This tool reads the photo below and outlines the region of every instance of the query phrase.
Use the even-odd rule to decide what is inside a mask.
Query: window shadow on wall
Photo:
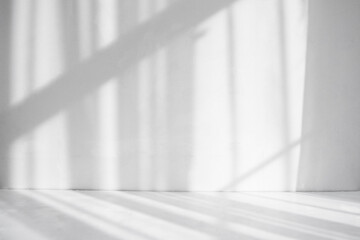
[[[135,1],[128,0],[116,1],[60,1],[48,2],[34,1],[32,5],[20,0],[10,12],[11,3],[7,1],[8,9],[2,28],[8,39],[4,38],[3,60],[4,76],[9,75],[3,85],[0,133],[3,166],[0,171],[0,187],[29,188],[153,190],[235,190],[245,180],[262,175],[261,171],[270,167],[267,176],[278,178],[278,186],[281,181],[288,187],[293,164],[288,162],[292,155],[288,152],[300,146],[302,139],[289,137],[292,120],[288,118],[291,102],[288,95],[288,57],[284,25],[286,20],[281,1],[248,8],[253,13],[246,15],[250,0],[239,7],[234,4],[242,1],[223,0]],[[266,18],[257,17],[252,32],[250,25],[258,6],[279,14],[271,32],[258,25],[266,25]],[[18,100],[16,96],[19,86],[27,89]],[[275,39],[264,47],[262,40],[271,36]],[[25,68],[28,76],[11,76]],[[243,7],[244,18],[236,14]],[[273,54],[276,63],[268,64]],[[10,59],[11,50],[15,52],[15,59]],[[12,18],[11,12],[16,12],[18,17]]]
[[[185,178],[190,166],[188,162],[191,154],[192,139],[191,132],[192,111],[191,107],[192,95],[192,55],[193,35],[190,30],[197,24],[233,1],[213,1],[176,1],[160,10],[151,10],[154,6],[147,6],[152,12],[146,20],[136,23],[139,19],[129,20],[125,18],[137,17],[137,2],[119,1],[119,4],[127,4],[129,12],[123,11],[118,23],[119,29],[126,28],[125,32],[117,33],[118,37],[103,48],[99,42],[99,24],[95,10],[97,1],[89,1],[91,21],[88,27],[90,38],[89,56],[82,57],[79,50],[82,46],[78,36],[80,21],[78,1],[62,2],[59,9],[60,34],[63,42],[63,63],[62,67],[65,71],[43,86],[39,87],[21,101],[9,106],[9,75],[1,88],[6,93],[1,95],[3,107],[1,114],[1,140],[4,167],[1,168],[1,187],[11,187],[11,163],[7,154],[14,142],[26,135],[36,132],[39,127],[46,125],[55,117],[66,112],[64,123],[67,138],[68,162],[63,164],[67,169],[61,176],[66,177],[73,188],[102,187],[99,171],[104,162],[118,162],[112,177],[119,174],[120,185],[111,186],[117,188],[133,188],[143,181],[146,189],[154,185],[155,181],[186,188],[186,182],[179,182],[179,177]],[[99,90],[108,81],[117,81],[117,109],[118,129],[113,134],[117,135],[116,146],[119,152],[108,156],[100,155],[104,144],[114,144],[113,139],[99,132],[100,114],[104,107],[99,105]],[[10,68],[8,56],[11,48],[11,2],[2,2],[4,11],[2,25],[3,31],[7,37],[3,39],[3,59],[2,64],[4,80]],[[27,176],[23,176],[26,187],[47,187],[42,184],[36,186],[31,175],[40,176],[45,171],[35,167],[36,170],[25,169]],[[153,179],[148,184],[146,180],[140,180],[140,176],[147,173],[140,173],[140,155],[145,155],[149,173]],[[148,68],[142,77],[148,80],[140,80],[138,63],[143,64],[142,68]],[[147,92],[140,96],[138,90],[142,87],[148,87]],[[148,113],[139,113],[141,103],[143,108],[148,108]],[[35,49],[33,53],[34,62],[39,49]],[[179,158],[179,161],[168,161],[169,158]],[[53,141],[49,135],[42,140]],[[149,81],[143,86],[139,86],[141,81]],[[172,133],[179,129],[181,133],[176,135]],[[140,114],[146,119],[141,123]],[[39,43],[29,47],[39,47]],[[130,182],[128,176],[135,177]],[[160,188],[168,189],[166,184]],[[31,34],[36,34],[36,27]],[[150,0],[150,5],[156,3]]]

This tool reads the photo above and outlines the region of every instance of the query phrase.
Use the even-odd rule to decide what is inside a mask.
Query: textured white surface
[[[360,93],[360,70],[359,66],[360,58],[360,0],[345,0],[340,2],[336,0],[314,0],[309,2],[309,18],[306,77],[304,96],[303,129],[303,135],[309,136],[302,146],[299,169],[298,190],[313,191],[360,190],[360,185],[360,133]]]
[[[35,189],[166,190],[263,190],[267,191],[294,190],[360,190],[360,46],[360,0],[354,0],[129,0],[73,0],[0,0],[0,188]]]
[[[40,240],[101,239],[151,240],[155,239],[224,240],[268,239],[280,240],[301,239],[305,240],[322,239],[355,240],[360,239],[360,192],[314,193],[300,193],[274,192],[214,193],[200,192],[196,193],[174,192],[135,192],[89,191],[0,190],[0,240]]]
[[[165,190],[295,190],[301,139],[301,117],[303,98],[307,12],[306,1],[300,0],[142,0],[120,1],[114,0],[74,1],[52,0],[5,0],[0,2],[0,35],[5,37],[1,39],[0,50],[9,49],[0,55],[1,84],[0,89],[0,188],[37,189]]]

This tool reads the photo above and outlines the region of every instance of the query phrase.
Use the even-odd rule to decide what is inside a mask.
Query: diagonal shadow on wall
[[[0,132],[2,139],[2,144],[8,144],[23,134],[35,128],[47,119],[66,107],[72,102],[82,98],[85,95],[93,91],[102,84],[110,77],[119,72],[124,71],[143,57],[153,52],[165,44],[179,33],[185,31],[217,11],[235,0],[198,0],[194,1],[186,0],[173,5],[147,22],[140,25],[123,36],[124,37],[103,50],[99,51],[96,55],[76,66],[56,79],[54,83],[44,88],[39,92],[31,96],[24,102],[18,105],[3,111],[0,116]],[[17,128],[8,129],[10,125],[16,124]],[[26,122],[22,121],[26,118]]]
[[[125,71],[143,58],[165,45],[181,33],[190,29],[197,24],[236,0],[183,0],[172,5],[149,20],[132,29],[126,33],[117,41],[105,48],[95,53],[95,55],[75,66],[55,79],[51,84],[46,86],[39,91],[33,94],[24,101],[12,107],[4,108],[0,114],[0,137],[1,155],[7,159],[6,154],[11,143],[23,135],[39,126],[47,120],[67,107],[72,103],[80,100],[97,89],[111,77]],[[2,184],[6,184],[7,175],[9,174],[9,164],[7,161],[1,171]]]

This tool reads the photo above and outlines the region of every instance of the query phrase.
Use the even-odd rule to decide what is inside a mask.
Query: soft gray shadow
[[[76,101],[67,108],[66,115],[67,141],[68,151],[67,173],[69,185],[75,188],[85,188],[99,181],[97,162],[93,155],[96,145],[97,133],[95,128],[98,121],[98,104],[95,97],[90,93]],[[66,71],[78,66],[81,62],[80,47],[81,49],[80,34],[79,10],[81,6],[79,1],[73,0],[69,1],[61,1],[61,21],[60,21],[63,37],[63,46],[65,70]],[[91,26],[89,32],[91,45],[89,51],[96,52],[96,41],[95,37],[96,31],[96,22],[97,18],[96,14],[97,6],[95,0],[88,0],[89,8],[88,13],[93,21],[90,22]],[[86,171],[81,170],[86,166]]]
[[[140,93],[139,64],[137,64],[129,67],[126,71],[116,75],[116,88],[118,99],[117,118],[119,122],[117,126],[118,130],[118,144],[119,154],[116,165],[119,184],[119,188],[124,189],[139,189],[139,178],[141,174],[140,149],[140,143],[141,139],[140,134],[141,115],[139,107]],[[140,18],[140,13],[139,12],[141,1],[118,1],[118,10],[117,25],[120,32],[120,37],[130,29],[136,28],[137,25]],[[151,107],[149,111],[154,111]]]
[[[348,202],[351,210],[351,204],[360,204],[360,195],[358,191],[352,191],[346,192],[348,191],[339,192],[341,191],[337,191],[335,192],[301,192],[300,194],[313,197],[331,201],[331,200],[335,200],[341,201],[344,206],[345,206]],[[360,214],[358,211],[357,214]]]
[[[335,209],[327,207],[320,207],[316,205],[307,203],[305,203],[298,201],[293,201],[285,199],[275,198],[277,197],[268,196],[253,194],[249,192],[243,194],[247,195],[261,199],[265,199],[274,200],[278,202],[290,203],[291,204],[295,206],[300,206],[313,207],[319,209],[323,209],[329,211],[342,213],[354,215],[360,215],[359,213],[356,213],[339,209]],[[321,192],[314,193],[310,192],[298,192],[295,194],[302,195],[307,195],[307,196],[323,198],[331,201],[332,197],[337,198],[336,194],[340,193],[341,194],[340,192],[333,192],[332,194],[328,195],[326,194],[329,192],[324,192],[324,194]],[[360,200],[358,196],[355,196],[354,200],[357,202]],[[358,192],[352,192],[350,193],[358,194]]]
[[[188,202],[192,202],[201,201],[198,206],[209,204],[213,204],[215,202],[231,208],[231,211],[243,211],[244,214],[248,213],[249,214],[254,213],[255,215],[259,214],[272,221],[266,221],[270,226],[278,221],[283,222],[288,222],[290,227],[292,223],[298,227],[300,239],[308,239],[313,237],[317,239],[328,239],[329,236],[324,237],[324,236],[309,233],[306,229],[312,229],[315,227],[320,233],[321,229],[325,231],[330,230],[339,234],[339,235],[343,235],[344,239],[352,239],[360,236],[360,228],[344,223],[332,221],[331,219],[326,219],[313,217],[298,213],[289,212],[284,209],[275,209],[258,204],[248,202],[238,201],[235,199],[227,199],[219,194],[217,195],[194,194],[188,193],[184,200]],[[293,228],[289,236],[293,236],[297,231]],[[236,215],[243,215],[239,213],[233,213]],[[257,219],[262,219],[259,215]]]
[[[175,3],[145,22],[134,27],[122,35],[120,39],[107,47],[99,50],[94,55],[80,63],[77,62],[78,46],[70,46],[67,41],[77,41],[77,39],[65,39],[66,57],[70,64],[66,71],[38,92],[31,95],[23,102],[10,108],[7,104],[9,91],[4,89],[9,88],[9,84],[5,81],[1,89],[6,92],[0,96],[5,99],[1,103],[3,108],[0,114],[0,143],[4,164],[0,171],[1,187],[7,187],[9,178],[8,159],[6,154],[14,140],[35,129],[51,117],[60,112],[68,109],[70,105],[75,107],[69,110],[70,127],[69,131],[77,127],[85,128],[90,124],[88,119],[80,121],[83,117],[78,116],[84,112],[84,107],[81,102],[95,91],[109,79],[127,71],[142,59],[168,44],[180,34],[193,28],[197,24],[234,1],[235,0],[183,0]],[[4,14],[2,14],[2,28],[10,37],[11,21],[10,1],[2,1]],[[4,42],[1,46],[4,53],[1,58],[7,58],[10,47],[10,38],[1,38]],[[76,154],[76,149],[83,144],[76,140],[87,136],[71,136],[72,152]],[[180,166],[170,166],[170,172],[175,172],[175,168],[188,168],[189,164],[185,162]],[[9,59],[5,59],[1,64],[6,77]],[[70,38],[74,37],[72,33],[77,28],[76,24],[69,29],[63,29],[71,32],[65,35]],[[190,97],[182,111],[191,111],[188,103],[191,99],[191,92]],[[183,141],[190,140],[190,136],[185,135]],[[67,4],[72,2],[66,2],[62,11],[66,11]],[[184,149],[189,148],[191,142],[185,144]],[[88,137],[93,138],[92,133],[90,132]],[[129,131],[130,134],[134,133],[135,129]],[[170,131],[173,126],[169,126]],[[182,81],[178,78],[177,82]],[[184,99],[183,95],[180,99]],[[187,126],[184,128],[192,128]]]
[[[192,229],[196,231],[210,235],[217,238],[226,239],[258,239],[258,238],[236,231],[226,227],[217,226],[214,224],[203,221],[193,218],[189,216],[178,214],[160,207],[157,205],[150,206],[149,204],[144,204],[137,201],[133,201],[123,197],[122,196],[123,193],[118,194],[109,192],[80,192],[83,194],[94,198],[102,201],[106,201],[110,203],[125,207],[134,211],[154,217],[168,222],[174,224],[187,228]]]
[[[72,216],[71,214],[64,214],[64,212],[52,206],[37,200],[31,196],[42,195],[35,192],[37,191],[28,191],[29,195],[22,194],[21,192],[11,191],[2,191],[0,194],[0,204],[2,208],[7,209],[9,218],[15,220],[18,225],[19,223],[19,231],[21,228],[20,226],[25,226],[46,239],[61,240],[66,239],[70,240],[83,239],[106,239],[113,240],[122,238],[112,236],[105,232],[96,228],[85,221],[76,219],[76,216]],[[11,229],[4,228],[0,234],[0,237],[7,232],[11,232]],[[120,224],[117,227],[122,228]],[[3,221],[6,220],[6,216]],[[27,237],[23,235],[22,237]]]
[[[360,84],[359,80],[360,72],[359,64],[360,60],[360,36],[359,32],[360,26],[360,2],[352,0],[340,2],[335,0],[309,1],[309,21],[308,26],[307,61],[304,95],[303,126],[303,134],[311,133],[313,135],[302,147],[299,168],[297,189],[301,191],[311,191],[360,190],[360,133]]]
[[[165,143],[167,144],[167,153],[164,160],[167,161],[165,182],[167,182],[167,189],[189,190],[189,176],[191,165],[191,160],[193,157],[193,133],[194,111],[193,107],[194,97],[194,60],[194,53],[195,43],[198,36],[196,32],[192,31],[188,31],[168,45],[167,56],[168,60],[166,74],[167,85],[166,94],[166,126],[167,138]]]
[[[169,193],[152,193],[151,192],[138,194],[134,193],[129,193],[129,194],[155,202],[164,204],[166,206],[172,206],[199,214],[203,214],[207,216],[212,217],[216,220],[215,228],[220,226],[225,227],[231,224],[239,224],[242,226],[246,226],[261,230],[264,230],[269,233],[291,238],[302,239],[329,239],[305,231],[299,226],[296,230],[290,226],[279,224],[288,219],[289,217],[286,212],[277,211],[255,205],[249,205],[237,202],[235,207],[235,203],[223,197],[209,196],[202,195],[201,193],[183,193],[179,194]],[[288,223],[297,222],[292,220]],[[293,214],[295,220],[297,215]]]
[[[1,34],[0,41],[0,74],[1,72],[0,81],[1,86],[0,89],[0,115],[4,112],[9,108],[10,100],[10,89],[11,85],[10,81],[11,75],[11,50],[12,46],[11,42],[12,30],[12,12],[13,8],[11,0],[4,0],[0,2],[0,30]],[[8,164],[9,153],[7,148],[0,148],[0,156],[2,160],[0,173],[1,179],[1,184],[7,185],[9,178],[9,162]],[[0,145],[3,144],[1,140]],[[6,134],[3,131],[2,134]]]

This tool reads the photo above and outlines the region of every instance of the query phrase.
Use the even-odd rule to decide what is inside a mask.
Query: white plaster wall
[[[306,79],[305,73],[308,8],[306,0],[153,0],[101,0],[96,1],[78,0],[69,1],[53,0],[1,0],[1,16],[1,59],[0,144],[1,150],[0,186],[4,188],[107,189],[150,190],[292,190],[321,189],[333,182],[325,177],[317,182],[310,181],[317,170],[330,177],[338,165],[348,169],[351,164],[343,164],[345,155],[351,154],[346,163],[354,163],[357,155],[355,126],[356,90],[356,41],[350,42],[348,37],[356,36],[356,8],[351,7],[356,1],[343,1],[337,9],[335,1],[311,1],[308,67]],[[330,143],[315,140],[310,129],[325,126]],[[347,84],[336,103],[331,96],[344,80]],[[325,75],[327,68],[311,58],[311,51],[319,60],[328,61],[333,74]],[[358,180],[347,175],[348,179],[338,186],[345,189]],[[334,164],[329,171],[320,164],[313,166],[313,162]],[[337,47],[338,41],[346,44],[346,53]],[[342,125],[337,113],[346,117],[347,126]],[[337,144],[337,135],[351,144]],[[338,11],[333,20],[327,11]],[[332,132],[334,126],[339,127],[340,131]],[[320,157],[318,148],[327,158]],[[346,60],[347,52],[353,60]],[[332,35],[327,40],[324,33]]]
[[[298,190],[310,190],[314,191],[333,190],[359,190],[360,184],[360,93],[360,69],[359,65],[360,59],[360,2],[355,0],[338,1],[334,0],[311,0],[309,7],[309,23],[306,79],[304,100],[303,134],[308,136],[307,140],[303,143],[299,171]]]

